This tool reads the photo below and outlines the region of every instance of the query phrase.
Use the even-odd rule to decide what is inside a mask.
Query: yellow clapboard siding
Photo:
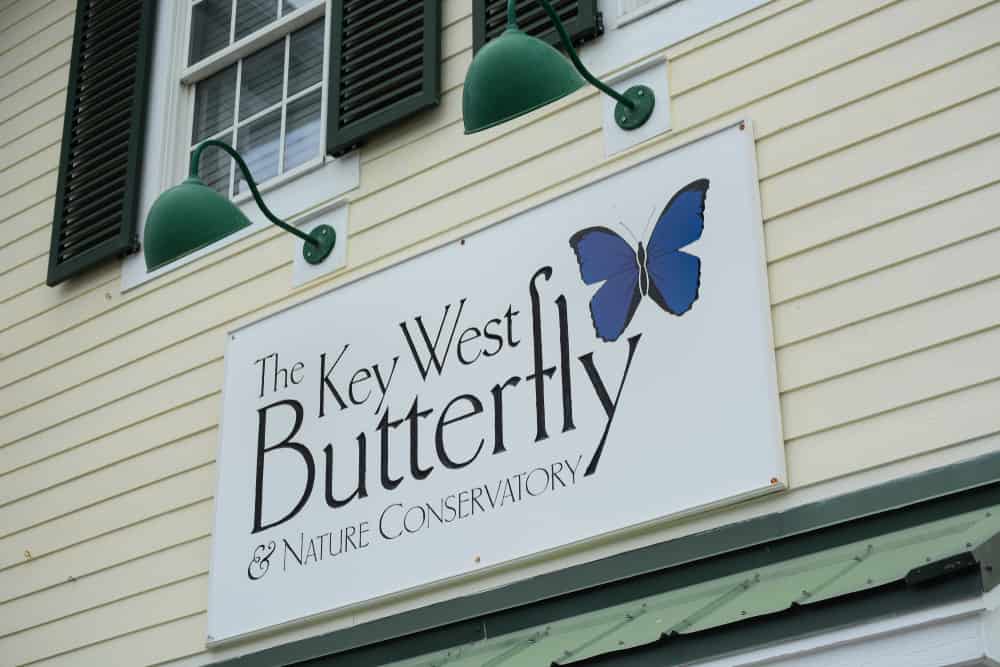
[[[444,76],[451,72],[460,73],[464,80],[463,62],[466,68],[471,61],[471,54],[467,52],[459,55],[444,63],[442,71],[442,88],[439,106],[426,113],[419,114],[399,124],[378,133],[361,147],[361,163],[365,164],[374,159],[385,156],[403,148],[416,141],[452,124],[459,122],[461,118],[462,88],[454,86],[445,86]]]
[[[161,587],[206,573],[210,555],[210,538],[202,537],[84,577],[74,579],[32,595],[8,602],[4,606],[4,613],[0,615],[0,639],[14,632],[40,626],[45,623],[119,600],[132,595]]]
[[[113,373],[97,376],[63,392],[44,392],[44,384],[59,375],[59,367],[40,376],[35,376],[24,382],[32,392],[27,400],[32,402],[25,407],[15,408],[3,417],[12,437],[17,433],[27,434],[41,432],[48,426],[100,408],[112,406],[114,402],[167,381],[178,374],[208,362],[221,360],[225,333],[221,328],[210,330],[160,352],[147,355],[140,353],[137,360],[126,368],[116,369]],[[148,342],[149,332],[141,332],[133,337],[138,345]],[[5,394],[16,396],[20,384],[4,390]],[[88,359],[83,359],[75,368],[85,367]],[[178,358],[186,360],[179,368],[176,362]],[[99,349],[91,357],[98,358],[102,355]],[[174,323],[163,323],[167,326]]]
[[[8,163],[3,171],[0,171],[0,197],[4,196],[16,189],[48,173],[58,165],[61,146],[57,144],[51,144],[41,151],[17,161]],[[11,154],[12,160],[17,158]]]
[[[993,0],[959,0],[943,3],[932,0],[908,0],[890,5],[867,20],[852,22],[766,59],[719,78],[687,93],[688,104],[701,108],[727,108],[725,100],[735,98],[749,101],[763,98],[768,90],[780,90],[869,53],[877,52],[894,42],[942,24],[949,20],[989,3]],[[687,119],[678,104],[677,122]]]
[[[44,282],[48,264],[47,255],[27,262],[3,274],[0,286],[0,304],[17,296],[30,289],[34,285]]]
[[[11,0],[0,6],[0,25],[8,26],[13,28],[17,28],[17,23],[24,20],[34,13],[40,10],[54,0]]]
[[[58,518],[69,518],[83,508],[89,508],[188,471],[201,468],[214,461],[218,437],[217,430],[211,427],[179,440],[120,461],[115,465],[96,470],[59,484],[50,485],[46,490],[20,501],[0,506],[0,538]]]
[[[948,65],[998,43],[998,35],[988,27],[992,21],[1000,20],[1000,5],[992,4],[915,34],[884,48],[858,58],[850,58],[851,53],[845,53],[845,59],[832,67],[779,90],[766,80],[758,84],[765,87],[753,92],[762,96],[751,104],[743,103],[746,115],[754,120],[757,137],[763,139],[851,102],[873,95],[918,75]],[[683,95],[672,98],[674,123],[684,126],[718,114],[720,108],[695,95]]]
[[[785,439],[793,439],[968,387],[994,380],[1000,376],[1000,356],[995,353],[1000,343],[1000,328],[986,331],[825,382],[783,394],[781,400]]]
[[[983,169],[982,165],[996,163],[1000,158],[1000,138],[994,138],[935,159],[769,221],[764,227],[768,259],[774,261],[853,233],[867,229],[990,184],[997,178],[989,169]]]
[[[0,123],[0,148],[4,148],[21,137],[30,133],[46,123],[54,121],[58,122],[60,126],[60,141],[61,139],[61,127],[66,100],[66,93],[64,88],[39,101],[31,110],[31,114],[21,114],[4,122]]]
[[[114,304],[103,316],[91,319],[48,340],[36,347],[12,354],[0,361],[0,370],[3,376],[0,387],[5,387],[18,380],[71,359],[110,340],[119,341],[126,334],[137,332],[144,326],[152,327],[139,335],[145,354],[158,341],[161,348],[178,341],[164,336],[163,329],[154,329],[158,322],[172,313],[187,309],[192,317],[207,316],[207,328],[226,321],[235,315],[220,320],[216,317],[219,312],[239,312],[240,305],[233,311],[220,310],[216,297],[233,299],[250,292],[246,285],[262,268],[269,274],[271,267],[261,267],[261,254],[271,254],[271,263],[288,260],[286,237],[277,238],[272,231],[270,238],[274,243],[261,251],[237,254],[228,258],[221,264],[227,275],[217,280],[204,281],[205,270],[219,268],[202,266],[198,270],[171,283],[164,283],[154,292],[156,299],[126,299],[117,301],[112,297]],[[113,364],[80,369],[80,374],[66,376],[74,378],[89,377],[114,367]],[[226,298],[227,289],[241,286],[242,292]],[[75,385],[80,379],[74,379],[61,387]],[[196,293],[200,297],[196,302],[190,297]],[[113,361],[113,357],[105,357],[105,364]],[[193,330],[188,327],[186,336]],[[284,288],[289,284],[286,277]]]
[[[603,150],[603,143],[599,134],[595,132],[575,141],[556,147],[537,157],[530,163],[497,173],[411,211],[379,226],[377,233],[373,233],[369,252],[374,251],[376,257],[383,256],[441,232],[449,220],[455,220],[457,211],[477,211],[483,213],[497,211],[515,200],[553,185],[564,178],[566,164],[584,165],[597,163]]]
[[[36,37],[38,33],[67,16],[74,15],[76,4],[75,0],[52,0],[24,19],[13,26],[9,26],[5,21],[0,28],[0,54],[19,46],[26,40]]]
[[[15,89],[4,89],[5,96],[0,99],[0,123],[5,122],[18,115],[30,112],[34,105],[60,91],[65,91],[68,83],[69,71],[68,58],[66,64],[33,81],[26,83],[23,87]]]
[[[66,583],[72,578],[80,578],[189,541],[207,536],[211,533],[212,511],[212,500],[205,500],[186,507],[181,507],[147,520],[98,537],[46,556],[26,558],[18,565],[0,570],[0,603]]]
[[[220,407],[217,393],[206,398],[198,399],[156,416],[67,449],[64,443],[49,440],[41,442],[36,450],[26,452],[19,458],[12,455],[3,460],[9,465],[0,476],[0,506],[76,479],[97,470],[113,467],[119,463],[163,447],[169,447],[193,433],[198,433],[216,426]],[[207,453],[214,455],[216,448],[213,444]]]
[[[799,44],[816,38],[823,33],[856,20],[864,20],[864,16],[900,0],[841,0],[837,2],[807,2],[789,9],[756,26],[754,30],[744,31],[678,57],[674,62],[678,67],[671,77],[671,95],[679,95],[723,76],[738,68],[745,67]]]
[[[186,618],[174,620],[161,625],[119,637],[114,640],[92,644],[70,652],[33,663],[30,667],[79,667],[83,665],[152,665],[202,652],[204,648],[207,619],[203,612]]]
[[[4,217],[0,222],[0,228],[8,227],[7,231],[12,239],[34,231],[38,228],[34,226],[28,227],[20,218],[19,214],[38,205],[52,197],[55,191],[57,171],[54,167],[52,170],[26,183],[4,195],[0,195],[0,207],[8,207],[0,215]],[[51,221],[51,211],[48,219]]]
[[[1000,275],[1000,264],[990,258],[1000,251],[1000,231],[993,231],[885,269],[773,307],[774,337],[778,348],[911,304]]]
[[[17,90],[42,75],[68,64],[71,58],[73,32],[75,23],[74,16],[70,15],[61,19],[32,36],[23,34],[26,39],[17,47],[0,54],[0,90]]]
[[[875,180],[886,175],[1000,134],[1000,90],[971,100],[929,117],[895,129],[890,132],[761,181],[761,195],[765,218],[772,218]]]
[[[165,513],[212,497],[216,475],[214,465],[203,465],[197,468],[177,474],[72,513],[0,538],[3,552],[0,556],[0,569],[18,565],[23,559],[23,551],[28,550],[37,557],[53,553]]]
[[[785,12],[792,11],[798,6],[813,0],[770,0],[770,1],[719,24],[708,28],[677,43],[669,46],[668,54],[671,59],[677,59],[685,55],[713,45],[720,41],[737,38],[744,32],[758,29],[765,23],[775,19]]]
[[[1000,432],[1000,412],[996,408],[1000,399],[1000,381],[993,381],[960,391],[788,442],[786,452],[790,483],[797,488],[944,448]],[[1000,437],[993,435],[997,442],[1000,447]]]
[[[114,262],[99,267],[76,278],[72,281],[68,281],[54,287],[49,287],[41,284],[5,303],[4,309],[0,309],[0,332],[5,331],[15,324],[52,310],[98,288],[109,286],[110,281],[118,282],[119,268]],[[49,227],[42,227],[41,232],[49,233]],[[10,311],[5,317],[6,309]]]
[[[471,4],[463,0],[442,0],[441,4],[442,22],[442,26],[448,26],[470,16],[471,14]]]
[[[9,434],[35,432],[54,419],[81,413],[121,396],[126,395],[212,359],[221,359],[225,343],[224,329],[232,325],[232,320],[244,312],[249,294],[264,295],[264,284],[273,292],[288,284],[287,274],[268,274],[188,308],[182,308],[141,328],[122,334],[103,348],[97,347],[20,381],[2,387],[0,394],[10,400],[14,410],[4,409]],[[123,376],[119,366],[139,360],[139,366],[129,370],[129,376]],[[178,357],[186,360],[187,369],[169,361]],[[92,377],[98,385],[80,386]],[[51,410],[58,403],[61,407],[57,418]],[[156,358],[153,353],[164,349],[168,352]],[[169,332],[182,332],[175,338],[165,334]],[[71,396],[59,393],[73,387]],[[110,376],[104,374],[117,369],[117,373]],[[42,400],[50,396],[48,404]]]
[[[32,629],[7,638],[0,639],[0,651],[15,664],[24,664],[69,651],[78,647],[114,638],[204,611],[207,606],[207,576],[201,575],[79,614]]]
[[[468,18],[444,26],[441,35],[441,54],[442,60],[446,60],[458,53],[472,48],[471,13]]]
[[[23,350],[114,307],[121,300],[116,297],[118,285],[116,278],[111,278],[112,284],[99,285],[59,304],[55,307],[44,310],[35,315],[28,314],[24,319],[16,323],[3,323],[7,326],[0,329],[0,346],[7,351],[7,356]],[[8,247],[13,248],[31,241],[31,248],[42,250],[42,254],[47,254],[51,237],[48,229],[43,229]]]
[[[23,160],[31,159],[44,150],[61,144],[61,137],[63,126],[62,117],[58,116],[51,119],[10,142],[2,148],[5,159],[4,170],[17,164]],[[56,160],[60,159],[57,152]]]
[[[436,167],[423,172],[382,191],[378,197],[359,198],[351,205],[351,230],[359,231],[392,219],[467,186],[504,171],[515,169],[521,164],[530,163],[535,156],[542,155],[599,128],[600,117],[599,99],[591,95],[582,103],[568,107],[560,117],[560,124],[538,123],[525,126],[523,130],[457,156]]]
[[[884,224],[864,230],[773,263],[769,267],[769,281],[772,304],[779,304],[820,290],[1000,227],[995,211],[1000,210],[1000,174],[998,182],[900,217]]]
[[[53,186],[52,191],[48,197],[38,202],[23,208],[5,219],[0,220],[0,245],[6,245],[14,242],[26,236],[47,228],[51,223],[54,209],[55,191]]]
[[[49,230],[43,228],[0,247],[0,280],[4,280],[4,274],[10,270],[47,253],[49,248],[50,238]],[[3,326],[2,320],[0,326]]]
[[[760,178],[764,179],[827,154],[938,113],[946,109],[1000,88],[1000,45],[943,68],[936,70],[792,127],[757,143],[758,171]]]
[[[779,349],[777,353],[779,389],[785,392],[815,383],[983,330],[1000,325],[1000,280],[995,279],[956,291],[798,343]]]
[[[0,31],[0,53],[17,46],[24,40],[34,37],[40,31],[67,16],[73,15],[76,10],[76,2],[72,0],[53,0],[47,2],[35,12],[12,26],[4,23]]]
[[[39,458],[40,451],[58,452],[95,439],[103,434],[132,425],[216,393],[223,364],[218,362],[213,362],[178,375],[159,384],[70,419],[60,420],[56,414],[42,430],[30,431],[31,423],[21,424],[29,429],[27,433],[16,432],[2,434],[10,443],[0,447],[0,470],[11,470]]]

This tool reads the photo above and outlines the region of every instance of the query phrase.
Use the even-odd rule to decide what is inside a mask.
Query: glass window
[[[223,51],[234,42],[251,34],[253,44],[271,28],[276,33],[272,39],[263,39],[259,49],[195,83],[190,150],[205,139],[220,139],[234,146],[244,158],[255,181],[261,183],[321,158],[324,95],[323,68],[326,57],[325,20],[320,18],[297,30],[283,34],[273,25],[289,12],[317,4],[315,0],[201,0],[193,5],[189,51],[196,69],[200,61]],[[223,152],[210,150],[203,154],[200,172],[205,182],[224,195],[233,197],[247,190],[246,185],[237,167]]]

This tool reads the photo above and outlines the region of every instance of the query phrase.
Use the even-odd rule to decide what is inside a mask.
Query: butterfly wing
[[[590,227],[576,233],[568,240],[576,255],[583,282],[588,285],[604,281],[603,285],[599,288],[590,301],[590,309],[592,320],[597,336],[607,342],[617,340],[624,331],[632,318],[640,300],[639,277],[639,268],[636,254],[629,244],[613,231],[604,227]]]
[[[700,179],[685,186],[671,198],[654,226],[647,249],[646,266],[650,280],[648,291],[650,296],[660,307],[674,315],[681,315],[689,310],[697,299],[700,283],[700,259],[679,249],[699,239],[703,233],[705,201],[709,183],[708,179]]]

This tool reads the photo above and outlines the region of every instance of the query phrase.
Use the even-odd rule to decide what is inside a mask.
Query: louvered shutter
[[[602,15],[597,8],[597,0],[549,0],[564,26],[575,46],[601,35],[604,31]],[[473,0],[473,51],[478,51],[486,42],[502,33],[506,27],[507,0]],[[517,0],[515,4],[519,27],[528,34],[538,37],[557,47],[561,47],[560,38],[554,26],[538,0]]]
[[[327,138],[327,153],[337,156],[356,148],[371,134],[421,110],[438,104],[440,97],[440,0],[335,0],[332,4],[331,56]]]
[[[138,250],[137,219],[149,68],[155,24],[155,0],[78,0],[53,222],[47,284],[55,285],[112,257],[123,256]]]

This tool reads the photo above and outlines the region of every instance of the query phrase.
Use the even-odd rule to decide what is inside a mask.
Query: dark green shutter
[[[47,281],[53,286],[110,258],[138,251],[137,221],[148,82],[156,9],[156,0],[78,0],[69,79]]]
[[[438,104],[440,97],[440,0],[335,0],[332,4],[331,57],[327,133],[327,153],[337,156],[356,148],[371,134],[421,110]]]
[[[549,0],[576,46],[590,40],[604,33],[602,14],[597,10],[597,0]],[[474,52],[479,50],[486,42],[502,33],[506,26],[506,16],[507,0],[473,0],[473,44]],[[517,0],[515,4],[519,27],[529,34],[540,38],[555,46],[561,46],[559,35],[538,0]]]

